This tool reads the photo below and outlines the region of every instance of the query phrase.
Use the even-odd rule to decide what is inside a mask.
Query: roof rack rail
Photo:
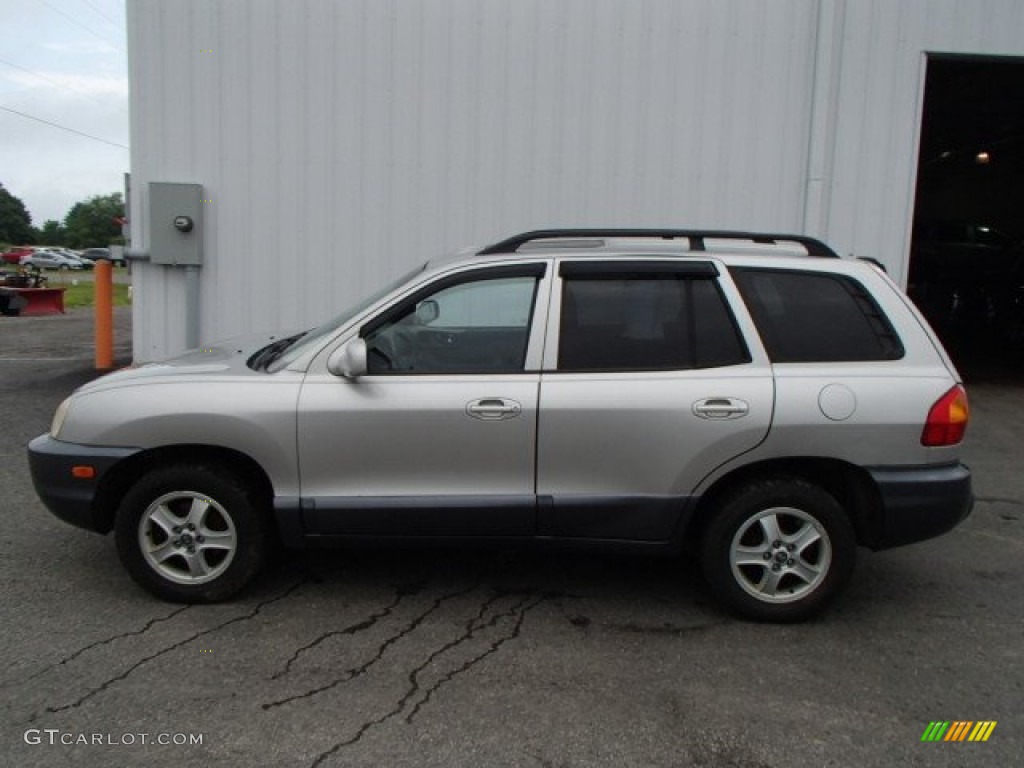
[[[856,259],[867,262],[873,265],[879,269],[883,272],[887,273],[888,271],[884,263],[878,259],[874,257],[868,256],[861,256]]]
[[[773,244],[779,241],[795,242],[803,246],[811,256],[840,258],[838,254],[827,245],[818,239],[802,235],[732,231],[669,229],[548,229],[525,232],[495,243],[479,251],[478,255],[488,255],[514,253],[524,244],[537,240],[567,238],[659,238],[669,240],[679,238],[689,239],[691,251],[705,251],[704,239],[750,240],[757,243]]]

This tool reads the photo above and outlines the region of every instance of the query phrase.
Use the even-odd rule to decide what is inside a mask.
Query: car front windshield
[[[425,265],[417,268],[399,278],[328,321],[303,334],[290,346],[281,353],[267,368],[268,372],[275,372],[284,368],[314,347],[319,346],[357,316],[412,279],[424,269]]]

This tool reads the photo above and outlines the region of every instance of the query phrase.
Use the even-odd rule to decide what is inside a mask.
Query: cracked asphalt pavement
[[[944,538],[874,555],[862,549],[851,589],[822,619],[798,626],[753,625],[735,620],[715,608],[691,563],[507,549],[495,551],[305,552],[286,554],[237,601],[209,607],[160,603],[135,587],[117,562],[113,540],[63,525],[44,509],[31,488],[24,451],[25,442],[47,429],[54,407],[71,389],[92,377],[89,315],[73,312],[52,318],[0,318],[0,395],[4,416],[0,444],[0,543],[0,766],[730,766],[1006,766],[1024,764],[1024,556],[1024,400],[1019,383],[980,383],[970,387],[974,414],[965,453],[974,471],[978,503],[971,518]],[[986,743],[921,743],[921,734],[932,720],[997,721]],[[127,356],[128,314],[118,311],[119,356]]]

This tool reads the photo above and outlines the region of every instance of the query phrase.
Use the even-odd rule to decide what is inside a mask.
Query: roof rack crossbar
[[[795,242],[803,246],[811,256],[839,258],[838,254],[827,245],[818,239],[802,235],[789,234],[732,231],[673,229],[548,229],[530,231],[516,235],[484,248],[477,255],[488,255],[514,253],[524,244],[538,240],[566,238],[658,238],[667,240],[685,238],[690,241],[690,248],[694,251],[706,251],[704,239],[750,240],[757,243],[773,244],[779,241]]]

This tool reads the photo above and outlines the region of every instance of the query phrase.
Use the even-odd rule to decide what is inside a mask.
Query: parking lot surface
[[[757,625],[734,620],[713,606],[693,563],[508,549],[485,552],[289,552],[239,600],[210,607],[160,603],[133,585],[117,561],[112,539],[69,527],[48,514],[32,491],[23,446],[48,427],[55,406],[76,386],[93,377],[89,313],[42,318],[0,318],[0,407],[4,412],[0,469],[0,585],[0,766],[655,766],[1007,766],[1024,764],[1024,505],[1024,388],[1010,382],[970,385],[973,413],[965,454],[975,473],[976,511],[962,526],[940,539],[882,553],[862,551],[851,588],[821,620],[794,626]],[[984,743],[920,741],[931,721],[996,721]],[[128,361],[128,310],[117,310],[118,357]]]

